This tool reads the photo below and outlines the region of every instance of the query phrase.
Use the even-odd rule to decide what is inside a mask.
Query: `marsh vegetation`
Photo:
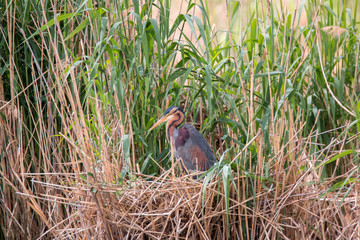
[[[238,1],[227,1],[222,16],[225,28],[217,29],[209,16],[210,11],[206,1],[181,1],[179,8],[173,11],[170,0],[154,1],[90,1],[29,0],[25,1],[0,1],[0,213],[0,239],[138,239],[187,239],[360,239],[359,173],[360,127],[359,1],[301,1],[290,11],[283,2],[259,1],[247,8],[249,13],[245,20],[241,16],[244,6]],[[147,131],[168,106],[181,106],[186,112],[186,122],[193,124],[208,141],[219,161],[200,181],[172,170],[171,156],[163,128]]]

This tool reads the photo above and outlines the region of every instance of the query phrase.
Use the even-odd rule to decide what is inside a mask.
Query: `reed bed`
[[[40,200],[51,213],[52,217],[48,220],[52,227],[43,233],[39,238],[46,238],[55,236],[59,238],[120,239],[223,239],[230,235],[232,240],[246,236],[250,239],[265,239],[275,235],[283,239],[318,239],[322,236],[328,239],[356,239],[359,235],[359,210],[358,197],[350,193],[327,193],[325,185],[331,185],[331,181],[313,187],[309,184],[315,179],[311,171],[296,175],[296,182],[286,185],[282,194],[275,198],[273,184],[267,183],[253,196],[243,199],[240,192],[232,186],[227,190],[230,195],[229,208],[225,207],[227,199],[222,183],[218,178],[194,180],[191,176],[171,176],[173,171],[169,170],[159,177],[153,177],[142,175],[136,175],[136,180],[130,181],[122,185],[105,183],[99,183],[92,185],[81,183],[71,186],[65,181],[58,184],[50,184],[46,182],[32,181],[34,185],[63,194],[51,195],[24,195],[25,198]],[[239,176],[233,178],[233,182],[243,182],[245,176]],[[59,214],[60,208],[65,208],[69,211],[66,216]],[[246,228],[242,227],[241,222],[246,222]]]
[[[360,111],[360,46],[358,1],[302,1],[297,3],[260,1],[244,4],[237,1],[227,1],[224,14],[226,29],[217,29],[208,13],[210,7],[203,1],[184,1],[174,10],[170,1],[89,1],[29,0],[29,1],[0,1],[0,239],[328,239],[360,239],[359,187]],[[171,154],[162,127],[147,131],[166,108],[173,105],[182,107],[186,113],[186,122],[191,123],[206,137],[219,162],[198,180],[182,175],[176,164],[172,166]]]

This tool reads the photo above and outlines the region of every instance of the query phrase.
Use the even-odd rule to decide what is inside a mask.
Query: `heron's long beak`
[[[157,121],[148,131],[150,131],[156,127],[160,124],[168,120],[169,115],[166,115],[164,116]]]

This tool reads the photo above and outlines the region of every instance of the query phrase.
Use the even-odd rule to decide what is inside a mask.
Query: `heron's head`
[[[159,125],[164,122],[167,122],[167,130],[172,127],[172,126],[177,127],[184,121],[184,111],[179,107],[174,106],[169,108],[168,108],[164,113],[163,117],[160,118],[149,130],[149,131],[153,129]]]

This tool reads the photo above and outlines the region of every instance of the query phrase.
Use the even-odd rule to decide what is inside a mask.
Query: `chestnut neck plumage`
[[[171,142],[170,136],[173,140],[177,138],[177,134],[178,132],[177,128],[184,120],[184,115],[182,112],[178,111],[172,115],[170,116],[166,126],[166,135],[169,142]]]

